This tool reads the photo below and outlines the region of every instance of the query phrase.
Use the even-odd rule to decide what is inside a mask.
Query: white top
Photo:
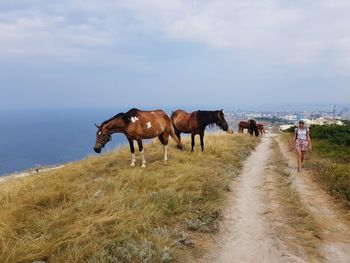
[[[307,135],[309,131],[308,128],[300,129],[301,128],[297,128],[296,127],[295,132],[297,135],[297,139],[303,140],[307,140]]]

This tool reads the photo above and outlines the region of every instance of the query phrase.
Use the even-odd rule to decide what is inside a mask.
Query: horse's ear
[[[95,125],[99,130],[100,128],[100,126],[96,124]]]

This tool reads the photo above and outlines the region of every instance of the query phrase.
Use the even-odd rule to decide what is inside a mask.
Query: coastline
[[[36,174],[40,174],[41,172],[45,172],[54,170],[62,168],[66,166],[66,164],[61,164],[61,165],[46,167],[36,169],[27,171],[19,172],[14,173],[1,176],[0,177],[0,184],[9,180],[16,179],[20,178],[25,177]]]

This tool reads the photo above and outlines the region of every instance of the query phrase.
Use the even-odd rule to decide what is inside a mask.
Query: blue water
[[[68,109],[66,110],[12,110],[0,111],[0,175],[21,171],[36,166],[56,165],[70,161],[78,160],[90,155],[95,155],[93,148],[95,141],[96,128],[93,123],[98,124],[107,119],[126,109]],[[115,134],[112,141],[107,144],[103,151],[111,150],[119,146],[127,143],[123,134]]]

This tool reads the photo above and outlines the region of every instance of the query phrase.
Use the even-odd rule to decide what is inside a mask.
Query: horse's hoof
[[[135,167],[135,163],[131,163],[130,165],[131,167]]]
[[[167,161],[164,161],[164,165],[167,165]]]
[[[144,164],[142,164],[141,168],[146,168],[146,165]]]

